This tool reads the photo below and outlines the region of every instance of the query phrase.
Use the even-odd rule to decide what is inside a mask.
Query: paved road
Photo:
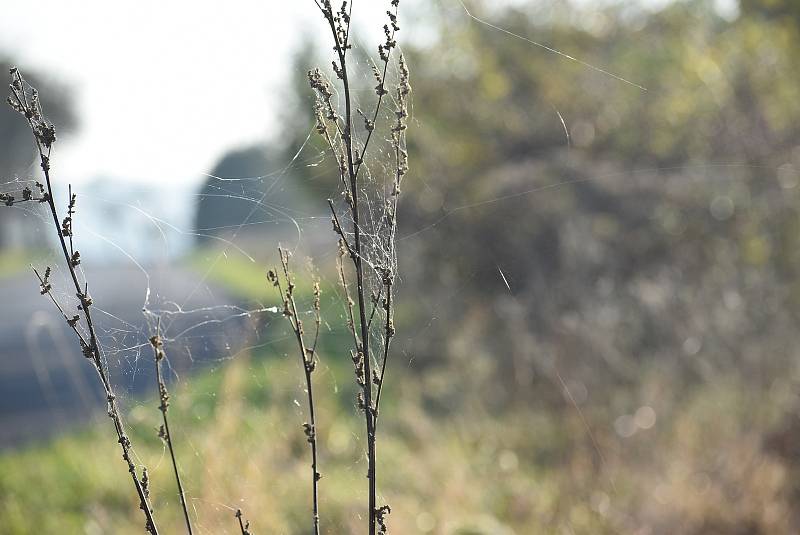
[[[147,323],[141,311],[149,283],[151,307],[177,311],[179,305],[184,311],[163,316],[166,336],[176,338],[168,347],[171,365],[179,372],[194,371],[206,361],[219,359],[237,348],[243,330],[249,323],[249,319],[238,315],[239,311],[222,291],[201,282],[199,276],[180,267],[147,267],[150,280],[136,267],[100,267],[86,273],[90,292],[96,306],[93,310],[117,390],[122,395],[153,392],[152,355],[147,344],[148,332]],[[0,280],[0,448],[47,436],[63,428],[88,419],[104,408],[103,396],[98,386],[96,373],[77,349],[75,338],[48,299],[39,295],[38,284],[32,273],[26,273]],[[68,286],[61,272],[53,275],[53,288],[64,291]],[[62,303],[69,303],[70,294],[62,293]]]

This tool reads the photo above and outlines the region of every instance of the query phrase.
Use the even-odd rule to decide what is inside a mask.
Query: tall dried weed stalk
[[[401,183],[408,169],[405,135],[408,117],[409,73],[402,54],[398,54],[396,85],[390,88],[387,78],[397,42],[399,0],[388,2],[387,21],[383,28],[385,39],[377,48],[379,60],[371,65],[375,82],[372,108],[365,111],[355,105],[354,74],[350,62],[352,48],[352,5],[345,0],[336,11],[329,0],[314,0],[329,27],[334,53],[332,68],[338,82],[333,85],[318,69],[308,72],[310,84],[316,95],[316,130],[325,141],[338,166],[342,198],[340,202],[329,199],[333,227],[339,238],[339,274],[346,301],[349,329],[353,338],[351,355],[359,388],[358,405],[364,416],[367,442],[368,518],[370,535],[386,532],[385,518],[391,507],[377,504],[377,426],[379,419],[379,407],[392,340],[395,336],[393,299],[397,268],[396,246],[397,206]],[[379,150],[374,158],[370,150],[386,100],[390,100],[394,118],[386,135],[393,161],[382,161]],[[355,303],[344,263],[349,258],[355,283]],[[384,321],[374,324],[377,310]],[[387,169],[389,176],[376,176]]]
[[[26,187],[18,198],[6,193],[2,199],[7,206],[25,202],[36,202],[46,204],[52,217],[63,258],[64,265],[68,271],[77,300],[77,304],[62,304],[55,296],[50,278],[52,270],[48,265],[43,273],[33,269],[40,283],[40,294],[48,296],[75,335],[81,352],[95,369],[107,402],[107,413],[115,429],[120,447],[145,518],[145,529],[153,535],[158,535],[158,530],[149,498],[149,477],[144,467],[140,477],[132,456],[132,448],[109,376],[108,366],[98,339],[92,313],[93,300],[90,296],[88,282],[80,279],[77,269],[81,262],[81,255],[74,245],[73,220],[76,209],[76,196],[70,189],[66,216],[61,220],[55,201],[51,175],[51,149],[56,140],[55,127],[45,119],[37,90],[29,85],[15,67],[11,72],[10,95],[6,102],[26,120],[33,136],[43,176],[44,183],[36,182],[36,192]]]

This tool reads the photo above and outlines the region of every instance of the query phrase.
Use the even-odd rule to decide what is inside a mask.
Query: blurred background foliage
[[[421,294],[431,310],[445,306],[449,317],[431,343],[447,344],[460,338],[443,334],[461,324],[473,350],[483,347],[492,367],[519,365],[539,373],[502,373],[521,382],[552,373],[555,362],[584,369],[582,381],[638,381],[638,364],[649,362],[682,368],[693,378],[735,369],[752,378],[751,368],[783,367],[792,355],[764,349],[792,334],[798,303],[797,272],[798,90],[798,18],[785,9],[744,5],[740,17],[729,21],[717,14],[708,1],[676,2],[653,14],[620,5],[589,14],[565,8],[561,16],[544,17],[534,9],[509,10],[493,24],[568,52],[582,50],[581,58],[648,88],[646,92],[482,25],[443,22],[435,62],[426,50],[415,52],[415,184],[406,188],[406,227],[414,254],[404,256],[407,287]],[[431,352],[447,361],[462,351],[444,347]]]
[[[415,295],[408,318],[425,327],[417,369],[442,392],[437,405],[457,413],[477,395],[497,415],[511,406],[543,406],[566,417],[580,411],[601,437],[598,457],[616,433],[626,472],[633,471],[642,497],[675,488],[668,472],[679,468],[715,487],[734,480],[739,489],[678,491],[661,505],[626,507],[635,521],[620,532],[691,533],[788,533],[797,528],[797,487],[785,480],[767,503],[749,509],[734,506],[737,492],[755,498],[764,490],[748,478],[775,462],[782,477],[795,472],[798,448],[796,326],[800,309],[798,181],[800,177],[800,80],[796,66],[800,51],[800,14],[794,2],[744,2],[735,18],[723,17],[709,1],[674,2],[655,12],[625,4],[590,12],[567,6],[545,14],[528,5],[493,15],[492,24],[556,48],[647,88],[642,90],[476,22],[467,24],[442,14],[438,44],[413,53],[416,127],[413,134],[415,171],[405,191],[406,254],[402,255],[405,291]],[[729,388],[732,399],[717,406],[722,413],[750,402],[724,446],[686,446],[701,436],[696,409]],[[653,408],[662,434],[643,455],[628,438],[637,428],[626,428],[639,407]],[[732,474],[724,459],[744,448],[754,448]],[[600,459],[595,459],[597,471],[620,476]],[[535,448],[537,434],[532,429],[530,447]],[[573,434],[566,449],[577,448]],[[481,18],[480,4],[470,10]]]
[[[403,43],[413,73],[412,163],[401,206],[399,342],[390,372],[394,397],[387,408],[383,490],[393,507],[392,533],[491,534],[516,533],[757,534],[794,533],[800,530],[800,375],[796,327],[800,318],[800,6],[793,0],[741,0],[736,11],[720,11],[708,0],[689,0],[654,7],[630,3],[595,5],[518,3],[500,11],[487,2],[468,2],[470,12],[507,32],[468,18],[455,1],[429,6],[417,15],[435,30],[425,46]],[[245,474],[246,487],[227,490],[258,498],[270,481],[295,482],[305,452],[261,448],[261,425],[277,433],[271,444],[287,447],[284,426],[294,429],[292,416],[241,408],[251,400],[247,389],[213,401],[220,419],[188,424],[194,436]],[[309,50],[298,52],[282,140],[265,149],[252,148],[225,155],[213,175],[256,176],[266,160],[315,162],[293,168],[292,183],[275,204],[318,198],[333,180],[313,138],[297,156],[312,124],[304,74],[315,61]],[[19,481],[9,473],[26,453],[5,454],[0,490],[18,488],[32,477],[44,485],[74,448],[110,448],[84,435],[62,439],[34,455],[40,469]],[[199,203],[196,232],[215,235],[242,222],[248,204],[211,196]],[[249,511],[256,524],[283,533],[299,533],[305,497],[294,487],[281,495],[292,507]],[[347,403],[326,398],[324,407],[342,411],[341,428],[325,430],[332,457],[358,461]],[[65,504],[63,510],[101,522],[136,514],[127,493],[121,504],[94,502],[87,490],[86,501]],[[225,381],[259,385],[268,350],[220,371]],[[621,77],[629,83],[544,50],[513,34],[535,40]],[[20,499],[0,512],[26,534]],[[199,380],[176,398],[187,405],[210,389]],[[293,387],[298,379],[275,363],[269,380]],[[327,520],[329,532],[355,532],[346,515]],[[248,466],[244,448],[230,448],[238,440],[269,458]],[[195,496],[206,498],[227,489],[194,481]],[[333,474],[328,485],[359,488],[352,474]],[[210,176],[202,193],[234,190]],[[209,466],[205,475],[225,480],[228,468]],[[85,482],[94,490],[108,485],[105,474]],[[244,192],[257,198],[271,193],[263,189]],[[225,426],[240,417],[239,432]]]

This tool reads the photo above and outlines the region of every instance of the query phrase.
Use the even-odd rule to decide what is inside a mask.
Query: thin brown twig
[[[383,99],[386,93],[387,94],[385,85],[388,68],[390,61],[392,48],[389,48],[386,52],[381,78],[376,91],[378,94],[378,99],[373,113],[372,120],[373,126],[377,119]],[[374,129],[369,129],[362,150],[362,154],[366,154],[369,145],[371,140]],[[364,162],[363,156],[356,168],[355,172],[356,178]],[[397,30],[393,29],[390,40],[393,41]],[[396,5],[395,4],[395,15],[396,17],[400,6]]]
[[[339,235],[342,242],[346,249],[348,254],[352,257],[355,253],[344,234],[344,231],[334,206],[332,199],[328,199],[328,203],[331,209],[334,231]]]
[[[70,254],[65,237],[71,237],[71,228],[68,236],[64,235],[54,199],[51,176],[50,157],[52,145],[55,141],[55,128],[44,119],[36,90],[30,87],[17,69],[11,69],[12,80],[11,87],[13,99],[9,98],[7,102],[17,111],[24,116],[33,135],[45,181],[47,203],[58,235],[60,247],[80,304],[78,308],[82,314],[89,337],[88,342],[83,341],[81,349],[84,355],[91,359],[105,393],[108,406],[108,415],[112,420],[121,450],[140,502],[140,507],[145,517],[145,529],[153,535],[159,535],[149,497],[148,482],[145,470],[140,481],[132,456],[132,445],[126,433],[119,408],[103,360],[103,355],[96,332],[90,309],[92,301],[88,294],[88,284],[82,288],[76,272],[75,250]],[[32,94],[30,102],[27,95],[29,87]],[[73,330],[78,330],[67,318]]]
[[[88,348],[89,344],[77,327],[77,322],[80,318],[76,314],[71,318],[67,315],[63,308],[52,293],[50,284],[48,280],[50,268],[48,268],[44,277],[43,277],[36,268],[31,266],[40,283],[41,293],[46,294],[62,316],[67,324],[76,335],[82,348]]]
[[[354,302],[351,297],[347,280],[344,270],[344,266],[341,253],[337,259],[337,266],[340,282],[344,292],[346,305],[348,316],[347,323],[349,331],[352,333],[355,347],[360,347],[360,342],[359,337],[357,333],[355,325],[354,306]]]
[[[383,353],[380,375],[376,377],[374,381],[376,384],[375,414],[376,428],[379,413],[378,409],[384,382],[386,369],[391,341],[394,335],[394,330],[393,319],[391,315],[392,303],[391,282],[387,286],[386,311],[386,316]]]
[[[162,415],[162,425],[159,431],[159,436],[167,445],[169,450],[172,467],[180,499],[183,514],[188,534],[192,535],[192,527],[184,490],[179,471],[173,444],[173,438],[170,429],[167,415],[169,404],[169,393],[163,376],[162,367],[163,360],[166,358],[160,331],[160,317],[157,322],[156,333],[150,339],[154,357],[157,387],[159,395],[159,409]]]
[[[283,313],[289,322],[295,335],[302,364],[306,383],[306,387],[309,421],[303,424],[303,428],[307,441],[311,447],[313,529],[314,535],[319,535],[319,528],[320,518],[319,509],[318,484],[321,477],[318,467],[317,430],[312,375],[316,367],[316,347],[318,342],[321,323],[320,304],[320,289],[318,281],[314,283],[314,297],[315,331],[313,344],[310,348],[305,342],[303,324],[298,313],[298,309],[294,295],[295,285],[292,278],[289,266],[289,253],[280,247],[278,249],[283,275],[286,285],[284,289],[279,275],[273,270],[268,271],[268,279],[277,289],[283,301]]]
[[[381,287],[377,295],[373,295],[373,304],[371,312],[368,321],[368,326],[371,330],[372,323],[378,309],[379,302],[383,296],[383,287]]]
[[[249,521],[243,521],[243,514],[241,509],[237,509],[235,515],[238,521],[239,527],[240,527],[241,535],[252,535],[250,531],[249,532],[250,525]]]

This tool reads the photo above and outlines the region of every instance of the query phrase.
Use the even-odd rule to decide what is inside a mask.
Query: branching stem
[[[193,533],[187,504],[185,494],[180,475],[173,445],[173,439],[170,431],[167,413],[169,405],[169,393],[163,375],[163,368],[162,364],[165,357],[162,340],[160,332],[160,318],[156,328],[156,334],[149,339],[153,350],[155,365],[157,387],[159,395],[159,409],[162,415],[162,427],[159,431],[159,435],[167,444],[182,508],[187,531],[189,535]]]
[[[105,394],[108,406],[108,414],[113,423],[122,452],[122,456],[128,468],[146,521],[145,528],[153,535],[159,535],[144,478],[140,481],[132,456],[132,445],[126,433],[114,391],[109,380],[91,313],[92,302],[88,294],[88,285],[81,286],[76,270],[75,253],[70,251],[66,238],[72,239],[71,227],[65,236],[55,203],[51,178],[50,155],[52,144],[55,140],[55,131],[42,115],[35,89],[31,88],[32,96],[28,101],[27,92],[29,87],[18,70],[12,68],[12,80],[11,87],[13,99],[9,101],[13,108],[25,117],[33,135],[45,181],[46,193],[45,198],[55,226],[63,256],[78,299],[80,304],[79,308],[88,333],[88,342],[79,332],[76,325],[80,318],[73,323],[61,307],[57,305],[69,325],[78,335],[84,355],[91,359]],[[72,196],[70,202],[70,212],[74,204]]]
[[[268,272],[268,278],[278,290],[283,302],[283,313],[290,324],[295,335],[305,377],[307,397],[309,422],[303,424],[304,433],[311,449],[313,528],[313,534],[319,535],[320,516],[319,511],[318,484],[321,477],[318,467],[317,432],[312,376],[316,366],[316,348],[318,343],[321,324],[320,301],[320,291],[318,283],[314,282],[314,305],[315,331],[313,341],[310,347],[306,344],[303,325],[298,313],[298,309],[294,295],[295,286],[292,280],[289,264],[289,253],[280,247],[278,248],[283,275],[286,285],[285,290],[280,277],[275,271]]]
[[[369,204],[369,194],[360,190],[359,173],[364,164],[384,98],[387,93],[386,78],[392,50],[396,47],[397,15],[399,0],[390,0],[393,11],[387,11],[389,24],[383,25],[386,41],[377,47],[383,64],[382,72],[373,65],[373,73],[377,81],[375,108],[369,116],[359,110],[367,135],[359,150],[355,137],[353,121],[353,96],[347,59],[351,26],[352,3],[342,2],[341,8],[335,13],[330,0],[314,0],[329,27],[335,50],[333,69],[341,82],[344,104],[344,115],[341,119],[332,103],[333,92],[318,70],[309,72],[309,80],[317,95],[317,130],[326,141],[337,162],[352,225],[351,232],[346,235],[332,200],[329,200],[335,232],[340,236],[340,256],[337,267],[347,303],[348,325],[353,336],[354,346],[352,353],[357,382],[360,387],[359,407],[364,413],[367,443],[369,519],[369,535],[386,532],[385,516],[390,511],[388,506],[377,507],[376,442],[376,428],[378,409],[391,339],[394,335],[392,290],[397,197],[399,193],[399,178],[405,171],[405,152],[402,148],[406,113],[403,97],[407,92],[407,71],[400,56],[400,104],[396,112],[397,124],[392,126],[392,141],[397,162],[404,161],[393,181],[391,199],[386,199],[384,216],[389,222],[385,255],[378,259],[372,257],[372,247],[386,227],[379,227],[373,236],[362,228],[362,197]],[[382,297],[386,318],[382,356],[374,365],[380,368],[380,374],[374,373],[371,339],[372,322]],[[355,278],[355,296],[358,308],[357,321],[342,261],[345,251],[352,261]],[[374,301],[372,311],[368,313],[367,283],[375,283],[374,277],[381,278],[381,291],[369,294]],[[332,130],[341,141],[333,142],[328,124],[332,124]],[[367,259],[364,251],[370,251]]]

